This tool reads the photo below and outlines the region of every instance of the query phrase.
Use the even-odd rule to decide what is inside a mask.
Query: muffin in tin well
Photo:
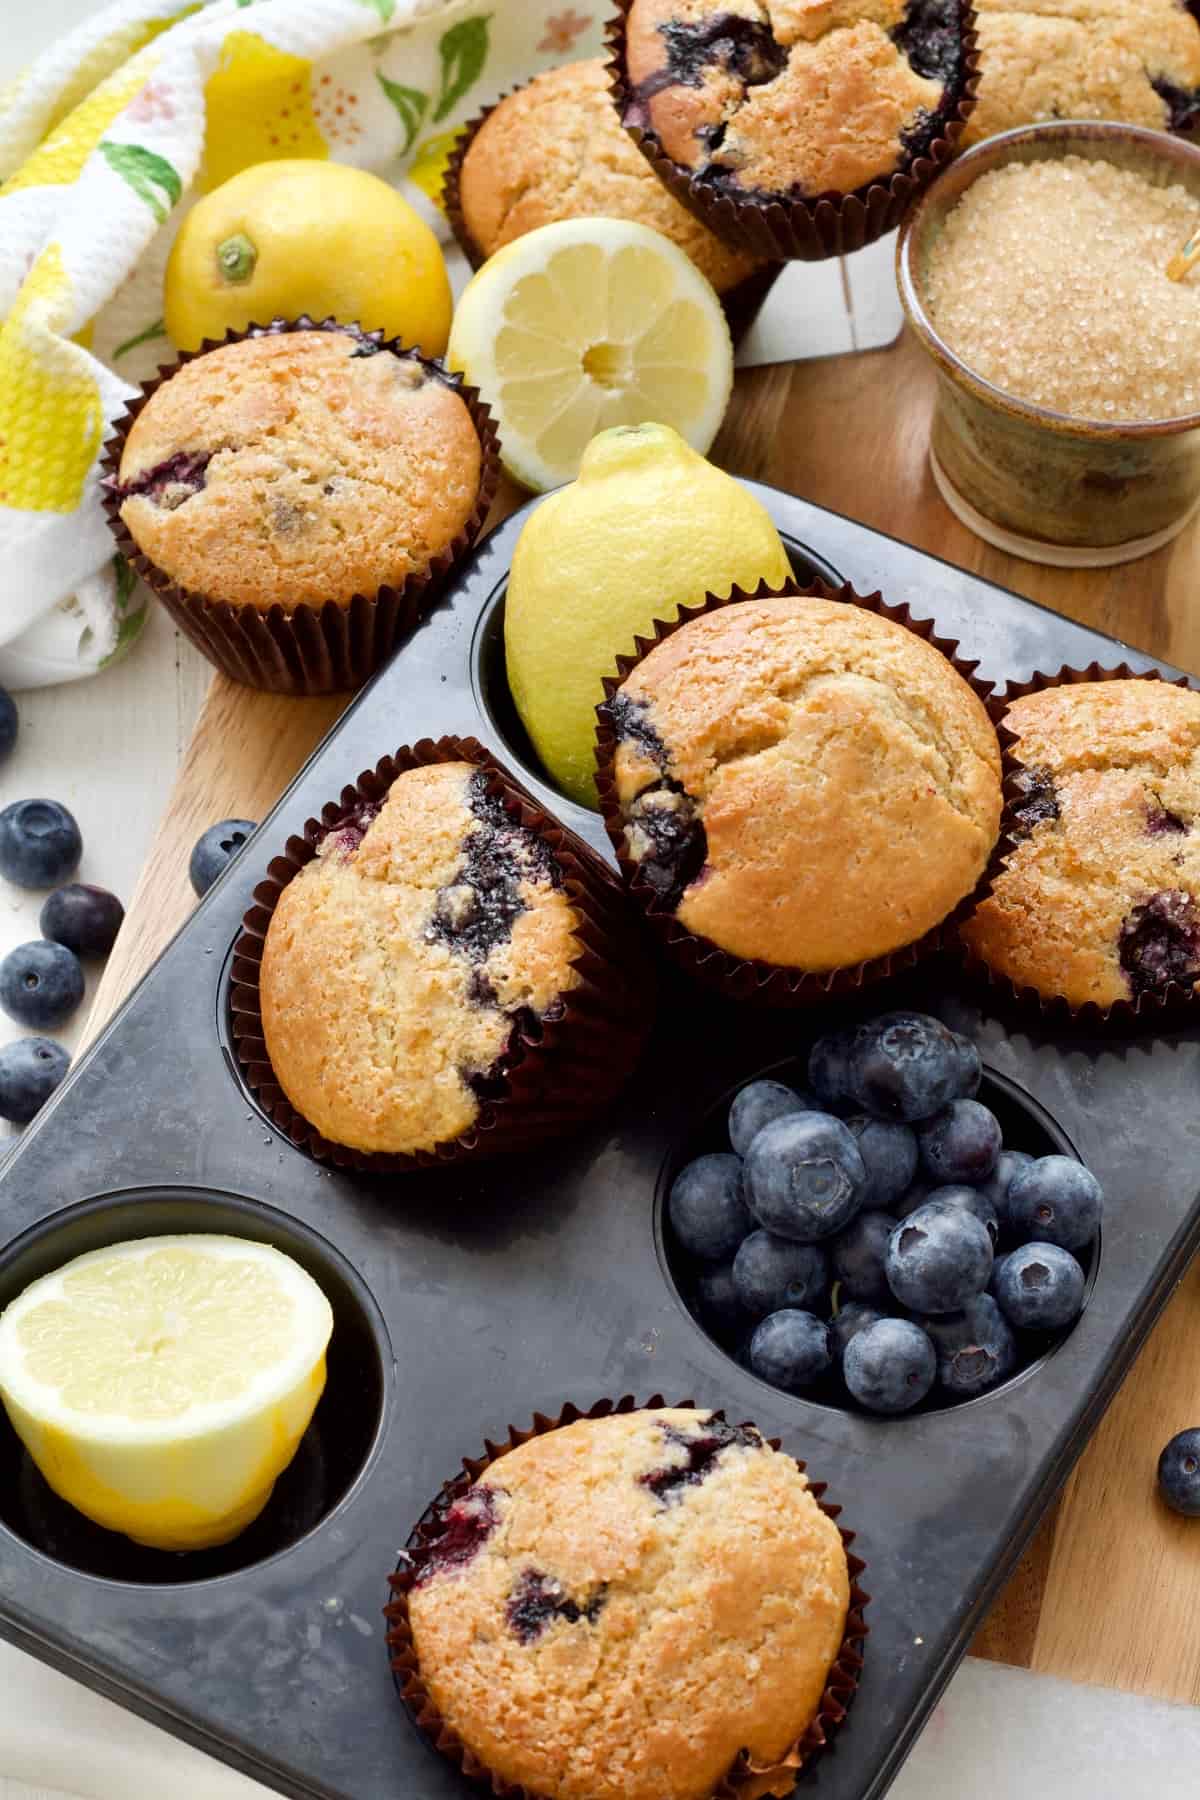
[[[552,852],[535,833],[514,822],[487,786],[486,772],[466,762],[446,761],[408,770],[397,777],[380,807],[365,806],[323,838],[316,856],[285,888],[271,917],[262,958],[260,989],[263,1036],[275,1077],[291,1105],[328,1140],[369,1154],[414,1155],[460,1139],[478,1123],[482,1102],[503,1075],[515,1031],[554,1016],[577,983],[578,923]]]
[[[946,656],[912,631],[858,604],[792,594],[743,600],[713,609],[671,633],[634,666],[607,705],[616,740],[612,770],[625,850],[640,879],[688,932],[739,958],[816,973],[860,965],[915,943],[945,920],[976,887],[997,844],[1002,805],[1000,746],[983,704]]]
[[[732,1426],[713,1413],[658,1407],[565,1424],[502,1455],[448,1511],[417,1557],[406,1605],[419,1678],[444,1721],[491,1774],[550,1800],[698,1800],[712,1793],[744,1752],[763,1766],[784,1758],[815,1719],[845,1636],[851,1593],[846,1553],[837,1526],[821,1509],[795,1461],[768,1446],[752,1426]]]
[[[1011,702],[1003,722],[1018,736],[1014,754],[1023,766],[1010,824],[1019,839],[990,895],[961,930],[966,945],[994,973],[1046,1000],[1064,999],[1073,1009],[1164,997],[1172,986],[1193,993],[1200,982],[1200,692],[1157,680],[1099,679],[1041,688]]]

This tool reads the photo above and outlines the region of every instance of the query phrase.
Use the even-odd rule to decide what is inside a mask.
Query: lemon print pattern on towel
[[[69,325],[73,299],[58,244],[52,242],[37,259],[0,331],[0,505],[32,511],[70,513],[78,506],[104,428],[101,395],[86,352],[60,335]]]
[[[284,158],[328,158],[329,148],[315,121],[312,96],[312,64],[308,60],[277,48],[253,31],[235,30],[225,36],[218,65],[205,87],[206,121],[204,154],[197,183],[198,192],[207,193],[253,163]]]
[[[31,187],[72,184],[112,123],[145,84],[157,61],[156,53],[144,51],[103,82],[59,124],[13,176],[0,187],[0,196]]]

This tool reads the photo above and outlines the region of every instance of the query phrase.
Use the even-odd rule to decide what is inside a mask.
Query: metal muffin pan
[[[426,735],[474,734],[491,746],[547,807],[608,857],[603,827],[532,774],[503,690],[498,613],[521,514],[484,541],[438,610],[350,707],[270,816],[12,1152],[0,1190],[0,1305],[37,1273],[106,1238],[181,1229],[239,1230],[283,1245],[328,1284],[337,1314],[329,1387],[297,1465],[253,1531],[226,1551],[173,1559],[91,1531],[53,1502],[4,1422],[0,1490],[0,1634],[285,1794],[331,1800],[464,1800],[468,1786],[418,1735],[395,1695],[384,1645],[386,1578],[412,1526],[463,1457],[534,1414],[624,1394],[688,1397],[758,1423],[827,1480],[867,1564],[870,1635],[862,1684],[846,1727],[802,1783],[831,1800],[878,1800],[1200,1242],[1192,1121],[1200,1077],[1200,1030],[1126,1038],[1055,1035],[1027,1017],[986,1011],[949,966],[929,965],[835,1015],[915,1001],[975,1036],[998,1083],[1013,1082],[1097,1172],[1109,1197],[1102,1255],[1086,1311],[1067,1339],[1019,1379],[968,1406],[880,1422],[769,1389],[708,1340],[686,1313],[661,1254],[664,1175],[727,1088],[803,1050],[827,1018],[742,1011],[664,976],[657,1034],[617,1107],[568,1141],[495,1163],[374,1181],[321,1168],[271,1130],[235,1071],[226,1012],[230,952],[256,881],[281,843],[383,753]],[[932,618],[998,681],[1062,664],[1150,660],[933,558],[784,494],[752,484],[790,544],[799,573],[844,578]]]

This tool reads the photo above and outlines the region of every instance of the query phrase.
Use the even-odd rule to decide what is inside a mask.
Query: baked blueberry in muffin
[[[668,910],[689,932],[740,958],[816,973],[850,967],[914,944],[945,919],[975,889],[997,841],[1001,809],[1000,755],[996,735],[980,700],[946,657],[915,633],[863,607],[821,598],[788,596],[730,603],[679,627],[635,665],[608,705],[616,742],[611,764],[618,828],[626,857],[654,896],[654,911]]]
[[[809,198],[847,194],[908,169],[945,131],[963,96],[966,74],[961,0],[633,0],[626,26],[625,74],[632,100],[623,122],[652,133],[668,158],[708,184],[743,198]]]
[[[796,1462],[767,1445],[753,1426],[730,1426],[718,1414],[661,1408],[579,1421],[534,1438],[495,1461],[449,1510],[412,1565],[407,1605],[419,1676],[446,1724],[493,1774],[552,1800],[703,1800],[747,1751],[757,1766],[786,1758],[814,1718],[843,1641],[850,1598],[848,1564],[838,1529],[818,1506]]]
[[[1191,131],[1200,121],[1200,23],[1182,0],[975,0],[982,73],[976,109],[963,138],[972,143],[1006,129],[1054,119],[1098,118],[1120,120],[1157,129]]]
[[[381,806],[359,805],[326,832],[315,858],[284,889],[269,923],[260,972],[262,1030],[274,1075],[295,1110],[329,1140],[366,1153],[413,1154],[455,1141],[472,1130],[484,1100],[496,1095],[522,1040],[537,1042],[543,1020],[556,1016],[576,982],[577,920],[549,846],[510,816],[479,770],[464,762],[444,762],[409,770],[397,777]]]
[[[1090,1002],[1102,1007],[1162,993],[1173,983],[1193,990],[1200,981],[1200,694],[1165,683],[1130,679],[1073,684],[1047,689],[1013,701],[1004,721],[1019,737],[1015,753],[1025,767],[1013,813],[1018,843],[992,892],[962,930],[966,943],[993,971],[1049,1000],[1060,996],[1077,1008]]]

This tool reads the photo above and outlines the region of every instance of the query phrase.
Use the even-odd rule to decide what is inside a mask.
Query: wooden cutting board
[[[1159,1449],[1177,1430],[1200,1423],[1200,1264],[1184,1283],[974,1646],[978,1654],[1063,1677],[1200,1704],[1200,1525],[1175,1518],[1155,1500],[1154,1475]],[[731,471],[773,484],[883,530],[1186,669],[1200,669],[1200,611],[1194,605],[1200,522],[1159,555],[1115,570],[1088,572],[1044,569],[993,550],[976,540],[945,509],[934,489],[925,458],[934,378],[917,346],[906,337],[894,348],[846,359],[743,371],[714,458]],[[342,710],[344,699],[296,701],[258,695],[216,677],[88,1022],[93,1035],[160,952],[194,905],[186,871],[191,845],[208,824],[229,816],[261,819]],[[501,495],[496,519],[521,501],[516,491]]]

